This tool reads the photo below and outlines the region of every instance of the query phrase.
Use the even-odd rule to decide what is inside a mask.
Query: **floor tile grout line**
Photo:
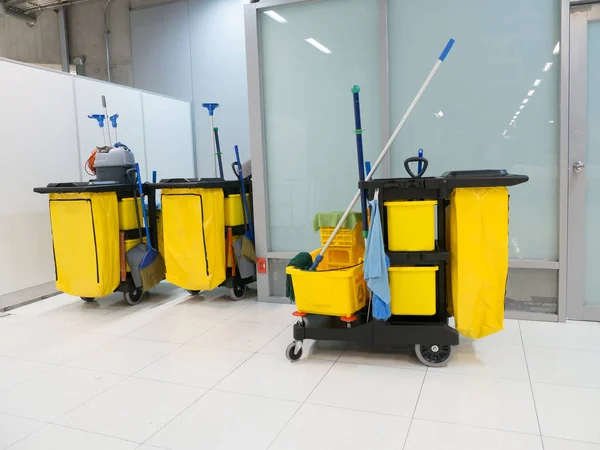
[[[205,391],[202,395],[186,408],[179,413],[170,420],[144,441],[142,445],[146,444],[150,440],[171,423],[178,417],[190,408],[202,398],[210,392],[213,391],[216,386],[228,377],[234,372],[238,369],[257,353],[247,353],[250,355],[241,362],[233,369],[229,373],[223,377],[212,387],[207,389],[205,388],[195,388],[198,389],[204,389]]]
[[[460,426],[464,427],[473,428],[484,430],[511,433],[528,436],[540,437],[540,435],[536,433],[529,433],[521,431],[517,431],[504,428],[494,428],[477,425],[455,422],[441,420],[437,420],[421,418],[415,418],[416,420],[444,424]],[[403,417],[402,415],[397,417]]]
[[[125,375],[122,379],[115,383],[88,399],[55,418],[50,423],[57,425],[62,425],[56,422],[72,412],[78,408],[83,406],[109,390],[125,381],[131,377]]]
[[[300,409],[305,405],[307,401],[314,392],[329,373],[338,361],[341,356],[341,352],[336,360],[332,362],[332,363],[325,373],[316,384],[314,387],[301,403],[294,413],[290,418],[284,425],[266,448],[266,450],[269,450],[279,437],[281,434],[287,427],[296,416]]]
[[[144,445],[137,441],[133,441],[133,440],[102,433],[95,431],[84,429],[62,424],[54,423],[46,423],[45,426],[35,431],[34,434],[40,431],[48,426],[54,426],[61,427],[86,433],[94,434],[95,435],[104,437],[123,441],[138,445]],[[33,433],[29,435],[30,437]]]
[[[544,450],[545,446],[543,440],[541,427],[535,394],[533,386],[533,383],[531,379],[531,373],[529,367],[527,356],[521,328],[521,322],[519,321],[518,323],[520,335],[521,335],[521,339],[523,346],[523,352],[525,359],[526,366],[528,375],[530,388],[535,411],[539,434],[542,447],[542,450]]]
[[[20,442],[26,439],[50,425],[52,424],[50,423],[45,423],[44,421],[44,425],[37,429],[29,433],[11,444],[7,447],[6,446],[5,450],[8,450],[16,445]]]
[[[205,393],[204,391],[199,397],[177,414],[173,417],[166,423],[141,443],[141,445],[152,445],[147,443],[161,431],[193,406],[209,393],[212,390],[208,389],[204,389]],[[199,389],[201,388],[196,388]],[[161,448],[163,447],[158,447]]]
[[[43,364],[51,365],[52,367],[24,380],[18,382],[5,388],[0,389],[0,393],[7,392],[11,389],[12,389],[22,384],[32,380],[46,373],[59,367],[61,367],[62,366],[58,364],[44,363]],[[18,361],[37,362],[39,361],[34,361],[15,358],[10,358]],[[3,413],[6,414],[8,413]]]
[[[418,405],[423,388],[429,371],[429,367],[426,367],[426,368],[417,398],[417,399],[414,406],[412,415],[410,419],[409,426],[407,430],[405,439],[402,448],[402,450],[404,450],[408,441],[410,431]]]

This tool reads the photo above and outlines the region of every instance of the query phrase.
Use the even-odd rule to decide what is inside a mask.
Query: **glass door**
[[[568,253],[568,293],[567,318],[590,320],[600,320],[600,112],[600,3],[572,7],[570,19],[570,82],[569,129],[569,202],[568,232],[569,236]]]

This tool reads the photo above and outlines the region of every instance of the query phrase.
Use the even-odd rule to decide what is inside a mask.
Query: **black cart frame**
[[[294,342],[287,347],[286,354],[291,361],[299,359],[302,353],[302,343],[304,339],[360,342],[364,344],[413,345],[417,351],[417,355],[423,363],[434,366],[446,364],[451,354],[451,347],[459,343],[459,333],[448,324],[447,301],[447,288],[449,277],[449,267],[447,263],[449,256],[448,244],[446,240],[446,213],[452,192],[457,188],[498,187],[514,186],[528,181],[528,177],[523,175],[512,175],[503,170],[446,172],[443,176],[424,178],[419,177],[374,180],[359,182],[359,188],[367,193],[369,199],[373,199],[377,189],[384,239],[385,250],[392,266],[437,266],[436,279],[436,313],[431,316],[399,316],[393,315],[386,321],[374,320],[369,304],[355,314],[356,318],[352,322],[344,321],[338,317],[297,314],[299,319],[293,328]],[[388,247],[388,231],[387,213],[384,202],[405,200],[437,200],[437,238],[434,251],[418,252],[391,252]],[[426,353],[431,359],[424,357]]]

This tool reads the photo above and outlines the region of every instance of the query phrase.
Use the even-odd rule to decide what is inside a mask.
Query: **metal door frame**
[[[600,306],[585,305],[585,262],[584,257],[586,249],[585,235],[586,187],[586,168],[577,174],[574,169],[574,164],[581,161],[585,163],[587,154],[587,53],[587,29],[589,21],[600,21],[600,3],[581,4],[572,2],[570,8],[569,103],[568,157],[565,168],[568,179],[568,212],[567,217],[568,227],[567,286],[567,317],[572,319],[600,321]]]

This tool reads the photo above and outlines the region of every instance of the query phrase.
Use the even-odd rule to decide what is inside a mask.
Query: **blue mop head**
[[[372,298],[373,308],[373,318],[380,320],[388,320],[391,316],[391,311],[390,304],[383,301],[380,297],[373,293],[373,300]]]

